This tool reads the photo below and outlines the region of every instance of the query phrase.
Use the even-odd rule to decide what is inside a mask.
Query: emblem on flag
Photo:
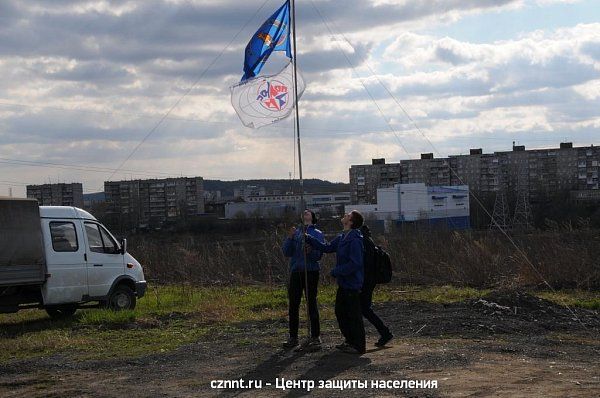
[[[266,109],[280,111],[284,109],[288,101],[288,87],[283,83],[276,80],[267,81],[259,88],[259,92],[257,98]]]

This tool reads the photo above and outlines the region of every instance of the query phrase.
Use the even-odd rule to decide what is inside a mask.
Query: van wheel
[[[106,303],[106,307],[110,309],[115,311],[128,310],[133,310],[136,305],[136,297],[134,291],[129,287],[125,285],[121,285],[116,287],[110,296]]]
[[[77,310],[77,306],[73,305],[63,305],[65,306],[47,307],[45,308],[46,312],[51,318],[56,320],[61,319],[65,319],[69,318],[73,316]]]

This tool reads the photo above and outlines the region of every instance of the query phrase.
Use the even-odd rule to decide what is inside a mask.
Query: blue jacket
[[[338,285],[343,288],[355,290],[361,290],[364,279],[364,271],[363,260],[364,254],[363,241],[363,237],[359,229],[353,229],[345,233],[339,235],[329,243],[322,243],[311,237],[307,239],[310,245],[319,250],[325,253],[331,253],[336,252],[336,266],[331,272],[332,276],[336,277]]]
[[[290,258],[290,268],[291,272],[297,272],[304,271],[304,254],[302,249],[303,243],[303,233],[302,228],[298,228],[293,238],[285,238],[282,249],[285,256]],[[319,261],[322,256],[322,252],[313,248],[306,254],[306,259],[308,264],[307,271],[318,271],[320,267]],[[324,242],[324,237],[322,232],[313,225],[307,226],[307,232],[310,236],[315,238],[319,242]]]

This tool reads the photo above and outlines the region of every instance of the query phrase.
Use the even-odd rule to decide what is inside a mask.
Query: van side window
[[[88,239],[89,247],[92,252],[104,253],[104,248],[101,236],[100,235],[97,224],[89,223],[85,222],[85,228]]]
[[[74,223],[70,222],[56,221],[49,222],[49,224],[53,250],[56,252],[77,252],[79,248],[77,235]]]
[[[86,233],[88,237],[89,246],[91,251],[94,252],[112,254],[119,254],[119,246],[103,227],[99,225],[94,223],[90,223],[86,222],[85,225]]]

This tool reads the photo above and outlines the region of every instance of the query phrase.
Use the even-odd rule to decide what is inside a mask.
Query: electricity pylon
[[[502,190],[496,192],[496,195],[492,217],[489,228],[490,230],[495,229],[501,229],[505,230],[510,227],[509,220],[509,209],[505,192]]]

